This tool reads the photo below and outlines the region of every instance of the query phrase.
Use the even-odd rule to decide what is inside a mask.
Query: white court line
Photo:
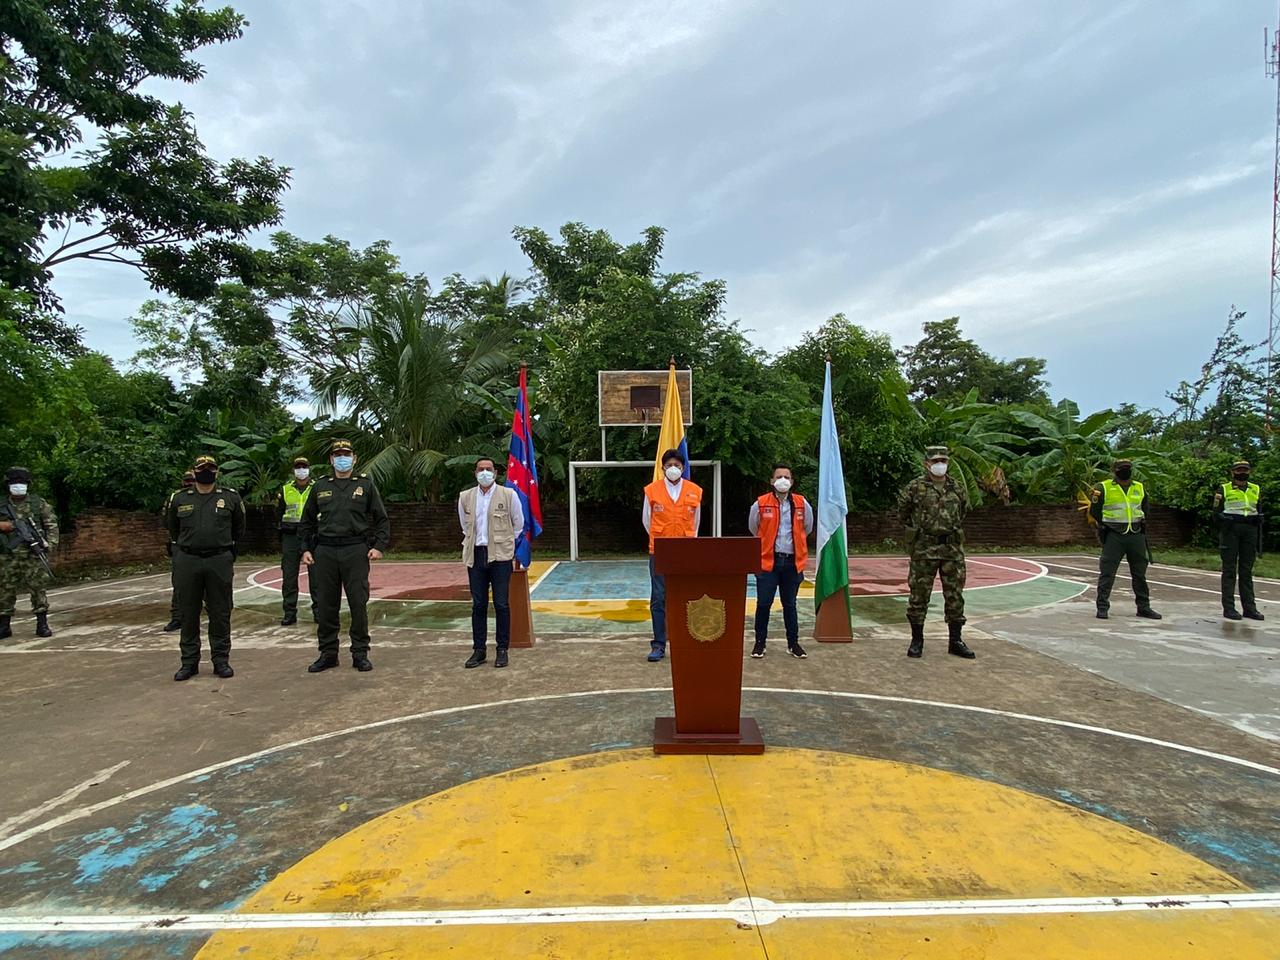
[[[1148,578],[1148,584],[1210,594],[1221,597],[1221,591],[1212,589],[1191,586],[1152,579]],[[1084,573],[1097,573],[1086,568],[1075,567],[1055,562],[1053,566]],[[1259,597],[1255,601],[1261,603],[1280,604],[1280,600],[1270,600]],[[1131,576],[1116,572],[1117,579],[1132,580]]]
[[[546,570],[530,588],[530,597],[538,588],[558,567],[562,561],[554,561],[550,567]]]
[[[547,694],[443,708],[351,726],[277,745],[171,777],[69,812],[0,840],[0,852],[31,838],[112,807],[237,765],[328,740],[420,720],[530,703],[620,695],[671,692],[672,687],[643,687]],[[1105,735],[1220,761],[1280,777],[1280,769],[1245,759],[1173,742],[1076,722],[970,705],[911,698],[837,691],[762,687],[743,687],[744,692],[822,696],[844,699],[897,703],[949,709],[1021,720]]]
[[[131,760],[124,760],[95,774],[53,798],[35,807],[11,817],[0,823],[0,837],[7,835],[16,827],[31,820],[37,819],[56,807],[75,799],[88,789],[103,783],[122,768],[130,764]]]
[[[105,580],[74,588],[57,588],[47,591],[52,596],[61,596],[93,589],[99,589],[105,586],[135,582],[161,577],[169,577],[170,573],[162,573],[158,574],[145,575],[129,578]]]
[[[1000,915],[1075,915],[1092,913],[1173,912],[1216,910],[1280,910],[1280,893],[1246,893],[1233,891],[1216,894],[1169,894],[1115,897],[821,902],[775,902],[759,897],[738,898],[726,904],[659,904],[644,906],[574,906],[473,910],[274,913],[0,915],[0,934],[77,932],[98,933],[172,933],[306,929],[387,928],[721,920],[758,927],[786,919],[879,919],[905,917],[982,917]]]

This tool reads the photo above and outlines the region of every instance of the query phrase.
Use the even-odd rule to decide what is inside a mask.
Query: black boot
[[[962,629],[962,624],[956,623],[948,623],[949,637],[948,653],[966,659],[976,659],[976,654],[969,649],[961,637]]]
[[[923,624],[911,623],[910,625],[912,638],[907,652],[907,656],[913,658],[921,658],[923,653],[924,629]]]
[[[53,632],[48,624],[48,612],[41,612],[36,615],[36,635],[43,638],[53,636]]]
[[[2,615],[0,618],[0,639],[6,639],[12,636],[11,623],[11,615]]]

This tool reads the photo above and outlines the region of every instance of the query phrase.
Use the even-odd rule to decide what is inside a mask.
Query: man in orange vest
[[[751,655],[754,659],[765,657],[769,617],[775,594],[781,597],[788,652],[794,657],[803,659],[808,657],[798,640],[797,593],[803,580],[807,556],[807,536],[812,533],[814,523],[812,510],[803,496],[791,493],[793,481],[791,468],[785,463],[774,464],[771,483],[773,490],[761,496],[751,507],[748,520],[749,530],[761,540],[762,572],[756,574],[755,642]]]
[[[642,522],[649,535],[649,568],[651,576],[651,612],[653,639],[647,660],[652,663],[662,660],[665,655],[667,636],[665,617],[665,578],[655,574],[653,556],[655,539],[662,537],[696,537],[700,525],[702,489],[684,476],[685,465],[684,458],[678,450],[670,449],[662,454],[663,479],[651,483],[644,488],[644,502],[642,512]]]

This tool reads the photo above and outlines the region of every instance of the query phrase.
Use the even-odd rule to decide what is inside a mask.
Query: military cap
[[[1113,461],[1113,468],[1118,467],[1123,465],[1132,466],[1132,461],[1127,458],[1121,458]]]
[[[934,445],[925,447],[925,460],[934,460],[949,459],[949,451],[947,447],[943,445]]]
[[[335,453],[344,452],[353,453],[354,449],[350,440],[346,439],[334,439],[330,445],[330,453]]]
[[[309,467],[309,462],[308,458],[301,456],[294,458],[293,465],[295,467]]]
[[[1235,461],[1231,466],[1232,470],[1242,469],[1247,470],[1251,470],[1251,466],[1249,462],[1245,460]]]
[[[211,456],[205,455],[197,458],[193,466],[193,472],[203,467],[209,467],[217,470],[218,465],[216,459]]]
[[[30,473],[28,469],[24,467],[15,465],[7,469],[5,476],[7,481],[12,482],[26,482],[30,480]]]

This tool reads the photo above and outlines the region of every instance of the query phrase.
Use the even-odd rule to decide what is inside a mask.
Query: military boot
[[[976,659],[976,654],[969,649],[961,637],[962,629],[962,624],[956,623],[948,623],[949,637],[948,653],[966,659]]]
[[[6,639],[12,636],[11,623],[11,615],[0,615],[0,639]]]
[[[48,621],[48,612],[41,612],[36,615],[36,636],[44,638],[53,636],[53,632],[49,626]]]
[[[907,652],[907,657],[918,658],[922,657],[923,652],[924,632],[924,624],[910,623],[912,639]]]

